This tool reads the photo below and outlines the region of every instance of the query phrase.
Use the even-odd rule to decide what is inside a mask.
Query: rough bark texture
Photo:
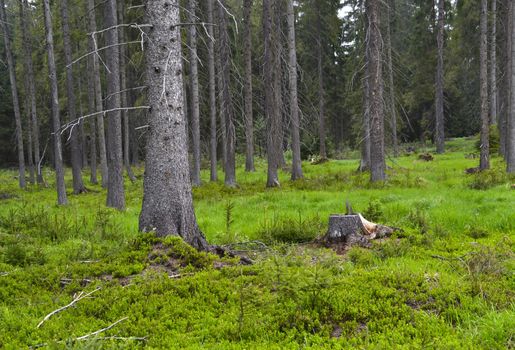
[[[192,183],[193,186],[200,186],[201,182],[200,175],[201,167],[200,134],[200,113],[199,90],[198,64],[197,49],[197,30],[196,25],[192,25],[190,24],[197,22],[196,10],[197,6],[197,0],[188,0],[188,21],[190,25],[188,25],[188,31],[190,72],[191,100],[190,102],[191,108],[190,114],[191,118],[192,138],[193,156],[193,164],[191,173]]]
[[[151,109],[149,113],[149,133],[144,181],[144,195],[142,209],[139,220],[139,226],[142,231],[155,230],[158,235],[177,235],[198,249],[207,249],[207,243],[197,224],[194,211],[189,174],[188,156],[186,138],[185,117],[183,113],[183,102],[182,69],[179,8],[178,0],[147,0],[146,5],[146,23],[152,23],[153,29],[150,33],[145,49],[146,63],[146,80],[148,88],[148,99]]]
[[[277,21],[276,2],[272,0],[263,0],[263,22],[264,44],[265,48],[264,57],[263,72],[265,91],[265,115],[267,123],[267,158],[268,162],[267,181],[267,187],[275,187],[280,185],[278,175],[278,169],[280,162],[280,156],[279,152],[282,152],[282,143],[281,122],[282,124],[281,112],[279,108],[279,100],[281,92],[279,70],[280,61],[278,56]]]
[[[214,33],[213,26],[207,26],[208,36],[208,60],[209,82],[209,102],[210,124],[210,181],[217,181],[218,177],[217,172],[217,119],[216,96],[216,85],[215,60]],[[208,10],[207,8],[208,23],[214,23],[213,8],[213,0],[207,0]]]
[[[98,146],[100,165],[100,171],[102,179],[101,183],[102,187],[106,188],[108,184],[108,176],[107,155],[104,125],[104,114],[99,114],[96,121],[98,132]],[[92,72],[95,91],[95,100],[97,113],[103,110],[102,86],[101,82],[100,73],[99,60],[97,55],[92,55],[90,56],[92,63]],[[94,0],[87,0],[87,7],[89,30],[93,34],[97,29]],[[96,48],[94,36],[90,36],[89,43],[89,50],[93,52]]]
[[[438,18],[437,41],[437,60],[436,81],[435,104],[435,140],[437,153],[442,154],[445,150],[445,129],[444,125],[445,121],[444,114],[444,95],[443,91],[444,87],[444,42],[445,0],[438,0]]]
[[[60,2],[61,14],[61,22],[63,34],[63,41],[66,71],[67,110],[68,114],[68,122],[71,122],[77,119],[76,106],[76,98],[74,90],[74,81],[72,61],[72,56],[71,41],[69,23],[68,0],[63,0]],[[74,194],[84,193],[85,189],[82,178],[82,157],[79,140],[79,126],[70,128],[70,133],[71,157],[73,184],[73,190]]]
[[[246,156],[245,169],[247,172],[251,172],[255,171],[254,160],[254,141],[253,118],[253,96],[252,73],[252,53],[251,18],[252,0],[244,0],[243,5],[243,46],[244,68],[244,104],[246,148]]]
[[[384,135],[383,92],[382,69],[382,42],[380,30],[379,5],[379,0],[367,0],[367,12],[369,33],[368,34],[367,50],[369,51],[369,86],[370,92],[369,101],[370,105],[369,109],[370,117],[370,158],[371,182],[386,180],[385,167]]]
[[[96,123],[96,118],[92,117],[93,118],[89,118],[90,152],[90,181],[93,185],[98,183],[97,174],[97,156]],[[96,111],[95,95],[94,76],[93,63],[91,57],[88,61],[87,70],[88,99],[88,114],[95,113]]]
[[[503,43],[501,52],[503,53],[502,58],[502,71],[500,85],[501,87],[499,96],[500,98],[500,111],[498,120],[499,142],[499,150],[504,159],[507,159],[507,141],[506,137],[507,133],[507,123],[510,111],[511,97],[510,90],[511,92],[511,49],[512,41],[511,37],[512,31],[511,25],[512,21],[512,0],[503,0],[504,15],[502,19],[504,24],[500,28],[502,32]]]
[[[121,120],[121,114],[119,110],[106,113],[106,117],[108,121],[107,153],[108,167],[107,206],[121,210],[125,208],[125,199],[123,177],[123,166]],[[108,70],[106,75],[107,85],[107,94],[106,109],[109,110],[120,108],[120,81],[119,60],[120,54],[118,46],[110,46],[118,44],[118,31],[116,28],[106,32],[106,45],[111,47],[106,50],[106,63]],[[117,25],[117,11],[116,0],[108,0],[105,4],[105,26],[109,28]]]
[[[498,100],[497,77],[497,34],[497,0],[491,0],[491,26],[490,57],[490,124],[497,124],[498,118]]]
[[[123,131],[123,161],[129,178],[133,183],[136,179],[136,178],[132,170],[130,162],[130,152],[129,148],[130,144],[130,131],[129,110],[121,110],[122,117]],[[127,46],[121,44],[120,49],[120,89],[121,107],[129,107],[128,103],[127,84],[127,67],[126,62],[127,50]],[[118,1],[118,23],[123,24],[124,22],[124,1]],[[127,42],[125,28],[121,26],[118,28],[119,34],[119,41],[123,43]]]
[[[225,172],[225,167],[227,155],[226,129],[225,114],[225,109],[223,93],[223,88],[224,82],[222,72],[221,47],[220,42],[220,28],[219,21],[218,5],[217,0],[213,0],[215,3],[215,9],[213,13],[214,23],[218,24],[214,27],[215,40],[218,44],[215,51],[215,62],[218,91],[217,90],[218,98],[218,107],[220,123],[220,131],[222,154],[222,165]]]
[[[20,109],[17,86],[15,68],[16,70],[11,45],[10,33],[6,16],[5,7],[5,0],[0,0],[0,20],[2,29],[4,36],[4,42],[10,81],[16,129],[16,139],[18,155],[19,175],[19,184],[20,188],[26,188],[24,150],[22,126]]]
[[[56,174],[56,184],[58,200],[58,205],[63,205],[67,204],[67,197],[64,179],[64,171],[62,153],[60,116],[59,107],[58,86],[54,52],[53,31],[50,5],[48,0],[43,0],[43,6],[45,22],[46,39],[48,60],[49,77],[50,81],[51,102],[52,118],[54,141],[54,162]]]
[[[319,128],[320,156],[323,160],[327,158],[326,144],[325,115],[325,102],[324,97],[325,93],[324,88],[324,77],[323,62],[322,29],[322,20],[320,10],[320,4],[321,3],[317,2],[317,26],[316,30],[317,58],[318,84],[319,112]]]
[[[512,174],[515,173],[515,94],[512,92],[515,91],[515,78],[512,73],[515,72],[515,54],[513,49],[515,48],[515,21],[513,20],[515,16],[515,7],[512,3],[510,8],[511,14],[510,28],[511,32],[511,62],[510,77],[511,83],[510,106],[507,123],[506,145],[506,149],[507,171]]]
[[[27,94],[29,95],[30,103],[31,129],[30,135],[32,136],[36,174],[38,184],[43,184],[44,181],[40,164],[40,152],[39,129],[39,124],[37,114],[34,71],[33,67],[32,52],[32,47],[29,33],[31,28],[30,23],[29,16],[27,12],[28,6],[28,0],[24,0],[20,2],[20,6],[21,28],[23,45],[25,57],[25,65],[27,77]]]
[[[295,180],[303,178],[302,166],[300,148],[300,123],[297,90],[297,60],[296,49],[295,26],[295,17],[293,4],[293,0],[288,0],[287,5],[288,42],[289,60],[289,86],[290,108],[292,142],[291,146],[292,150],[292,170],[291,179]]]
[[[487,42],[488,32],[487,28],[488,18],[488,0],[481,0],[480,34],[480,94],[481,116],[481,134],[480,138],[481,142],[480,161],[480,170],[485,170],[489,168],[489,115],[488,92],[488,61],[487,57],[488,49]]]
[[[221,90],[224,115],[225,125],[226,143],[225,176],[224,183],[230,187],[236,186],[235,157],[235,138],[236,140],[234,121],[234,112],[232,102],[232,97],[230,87],[230,77],[231,59],[229,38],[227,28],[228,24],[225,0],[217,0],[220,2],[218,8],[218,13],[220,41],[220,49],[221,71],[222,83]]]
[[[364,59],[364,63],[363,90],[363,95],[362,106],[363,114],[362,119],[363,123],[362,128],[361,153],[361,157],[359,169],[362,172],[370,170],[370,101],[370,91],[369,78],[370,74],[369,70],[370,64],[369,50],[365,47]],[[365,9],[364,24],[364,31],[367,32],[368,30],[368,22]]]
[[[390,109],[391,114],[390,118],[390,122],[392,135],[392,144],[394,157],[398,157],[399,153],[397,130],[397,116],[395,100],[395,90],[393,69],[392,46],[391,34],[392,10],[393,2],[389,1],[387,5],[386,37],[386,41],[388,70],[389,87]]]

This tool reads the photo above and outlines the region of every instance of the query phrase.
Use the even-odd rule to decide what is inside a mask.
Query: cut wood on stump
[[[370,240],[377,238],[382,238],[390,235],[398,229],[370,222],[364,218],[361,214],[349,215],[334,214],[329,217],[329,227],[327,233],[321,240],[324,243],[328,245],[339,244],[348,245],[346,246],[357,245],[365,247],[370,246]]]

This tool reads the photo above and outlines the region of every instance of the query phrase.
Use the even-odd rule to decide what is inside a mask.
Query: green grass
[[[500,158],[493,158],[493,171],[467,176],[464,169],[477,166],[478,160],[465,157],[474,151],[474,140],[457,139],[448,143],[449,154],[435,156],[434,162],[419,161],[416,154],[388,160],[388,182],[370,185],[367,174],[356,174],[358,160],[335,160],[319,165],[304,164],[305,180],[290,183],[286,171],[280,174],[282,188],[265,189],[266,163],[257,159],[257,173],[237,172],[238,188],[228,189],[221,183],[208,183],[208,172],[203,173],[204,184],[193,191],[198,222],[211,243],[226,244],[259,240],[266,244],[233,245],[237,249],[255,249],[249,252],[256,264],[241,267],[234,259],[222,259],[194,251],[177,239],[161,240],[136,232],[142,197],[142,169],[135,169],[140,178],[133,184],[126,180],[127,210],[121,213],[104,208],[105,190],[90,184],[88,194],[69,196],[70,205],[57,208],[55,190],[36,186],[24,191],[17,189],[14,171],[0,170],[0,348],[17,349],[44,344],[43,348],[62,349],[132,348],[203,349],[314,349],[369,348],[503,349],[515,347],[515,267],[513,234],[515,230],[515,191],[510,188],[515,179],[505,175]],[[325,231],[329,214],[343,212],[347,198],[355,210],[387,224],[402,228],[402,232],[368,249],[354,247],[344,256],[305,243]],[[72,302],[75,293],[91,291],[98,287],[102,289],[52,317],[38,329],[36,325],[50,312]],[[129,318],[97,336],[78,341],[74,339],[108,326],[125,317]],[[145,340],[105,338],[114,337],[145,337]],[[46,178],[52,186],[53,174],[47,171]]]

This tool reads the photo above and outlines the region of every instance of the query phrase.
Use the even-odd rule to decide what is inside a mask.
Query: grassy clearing
[[[44,344],[45,348],[158,348],[215,349],[418,348],[469,348],[502,349],[515,347],[515,278],[514,273],[515,192],[509,188],[515,179],[506,177],[499,159],[493,159],[493,170],[483,174],[465,175],[464,169],[476,166],[479,160],[465,157],[474,151],[473,140],[454,140],[447,146],[451,152],[428,162],[418,160],[417,155],[390,160],[389,180],[385,184],[369,185],[368,176],[355,173],[358,160],[340,160],[318,165],[305,164],[305,180],[290,184],[287,173],[281,173],[282,188],[264,189],[265,164],[258,161],[258,172],[250,174],[238,171],[239,188],[227,189],[220,183],[208,183],[208,173],[204,173],[204,185],[193,190],[199,224],[211,242],[221,244],[258,240],[266,242],[268,249],[253,251],[254,266],[241,266],[231,259],[222,260],[192,250],[173,237],[161,241],[136,231],[142,196],[140,179],[135,183],[126,182],[127,210],[121,213],[104,208],[105,192],[93,185],[86,195],[70,196],[70,205],[65,208],[56,207],[54,190],[45,188],[17,189],[13,171],[0,172],[0,348],[15,349]],[[325,231],[328,214],[342,212],[347,198],[356,210],[380,222],[405,229],[402,233],[368,249],[354,248],[344,257],[303,243]],[[90,297],[51,317],[39,330],[36,326],[46,314],[71,302],[77,292],[93,290],[102,287]],[[74,340],[110,325],[125,317],[129,318],[95,337]],[[142,337],[146,340],[106,338],[113,337]],[[244,245],[241,249],[263,247]]]

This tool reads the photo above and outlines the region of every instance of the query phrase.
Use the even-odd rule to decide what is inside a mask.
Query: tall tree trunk
[[[264,51],[263,77],[265,89],[265,113],[267,124],[267,138],[266,142],[268,167],[267,176],[267,187],[276,187],[280,185],[278,174],[278,169],[280,162],[280,156],[279,152],[282,152],[282,143],[281,122],[282,124],[281,112],[279,108],[279,100],[281,91],[279,71],[280,59],[278,56],[278,46],[279,42],[277,37],[279,33],[276,31],[277,27],[277,3],[272,0],[263,0],[263,17]]]
[[[14,59],[11,47],[11,41],[5,9],[5,0],[0,0],[0,20],[2,29],[4,36],[4,42],[10,80],[16,129],[16,134],[19,169],[19,184],[20,188],[26,188],[25,169],[24,149],[23,140],[23,135],[20,108],[18,94]]]
[[[44,181],[40,164],[40,152],[39,129],[39,124],[37,114],[34,71],[33,67],[32,52],[32,47],[29,33],[31,28],[29,16],[27,12],[28,8],[28,0],[24,0],[20,2],[21,29],[25,60],[25,67],[27,71],[27,93],[30,99],[31,132],[34,149],[34,158],[38,184],[43,184]]]
[[[223,84],[222,66],[221,53],[220,36],[221,34],[219,22],[220,21],[219,17],[217,0],[214,0],[216,5],[214,13],[214,23],[216,23],[214,30],[215,38],[215,42],[218,42],[215,52],[215,62],[217,83],[218,89],[217,93],[219,110],[220,128],[220,132],[222,152],[222,163],[224,171],[226,166],[227,150],[225,112],[225,108],[223,100]]]
[[[105,4],[105,27],[114,29],[106,31],[106,46],[110,46],[106,51],[106,63],[108,71],[106,76],[107,84],[107,91],[106,108],[113,111],[106,113],[108,123],[107,152],[108,163],[108,167],[107,206],[122,210],[125,208],[125,200],[123,176],[122,134],[121,130],[120,95],[120,78],[119,61],[120,53],[118,45],[118,30],[114,27],[118,25],[117,18],[117,11],[116,0],[107,0]]]
[[[98,184],[97,173],[97,156],[96,123],[96,117],[92,117],[87,121],[89,122],[90,140],[90,182],[93,184]],[[87,65],[87,73],[88,95],[88,115],[96,112],[95,94],[94,75],[94,71],[92,58],[90,58]]]
[[[216,86],[215,59],[214,34],[213,25],[208,25],[207,29],[208,33],[208,60],[209,82],[209,102],[210,124],[210,181],[217,181],[218,177],[217,172],[217,119],[216,96]],[[213,0],[207,0],[208,10],[207,8],[208,22],[210,24],[214,24],[213,7]]]
[[[489,115],[488,92],[488,58],[487,60],[488,50],[487,40],[488,34],[488,0],[481,0],[480,32],[480,93],[481,115],[481,122],[482,122],[480,139],[481,143],[480,160],[480,170],[485,170],[489,168]]]
[[[83,169],[88,166],[87,137],[85,129],[85,124],[83,120],[79,125],[80,135],[80,152],[82,156],[82,165],[81,163]],[[79,70],[80,70],[77,81],[79,111],[80,117],[85,115],[83,107],[82,79],[83,79],[82,75],[83,69],[83,62],[79,62]],[[80,45],[77,45],[77,52],[81,52]]]
[[[367,49],[369,52],[369,63],[370,113],[370,139],[371,143],[370,156],[371,181],[373,182],[386,180],[385,167],[384,135],[383,92],[382,69],[382,42],[380,30],[380,16],[379,12],[380,4],[380,0],[367,0],[367,6],[368,26],[369,30],[368,35]]]
[[[34,185],[36,180],[35,179],[35,171],[33,154],[32,135],[32,127],[30,107],[30,96],[26,93],[24,103],[24,112],[27,118],[27,154],[29,173],[29,180],[30,184]],[[27,78],[26,76],[25,81],[25,85],[28,85]],[[28,90],[27,86],[25,90]]]
[[[234,112],[232,102],[232,97],[230,89],[230,79],[231,57],[229,37],[227,29],[228,26],[225,0],[219,0],[218,12],[220,43],[220,53],[222,82],[221,91],[223,103],[223,109],[225,118],[226,148],[225,171],[225,177],[224,181],[227,186],[231,187],[236,186],[235,159],[235,139]]]
[[[497,34],[497,0],[492,0],[491,5],[491,31],[490,54],[490,124],[497,124],[498,120],[498,100],[497,77]]]
[[[130,155],[129,151],[130,141],[130,132],[129,111],[125,109],[121,111],[123,128],[123,160],[129,179],[133,183],[136,179],[132,170],[130,162]],[[122,108],[129,107],[128,103],[127,82],[127,64],[126,66],[127,49],[126,45],[120,45],[120,62],[119,66],[120,72],[120,95]],[[124,1],[118,1],[118,23],[124,24]],[[127,42],[125,30],[123,26],[118,27],[119,35],[119,40],[121,44]]]
[[[43,6],[45,22],[46,39],[48,60],[48,64],[50,84],[52,117],[54,141],[54,161],[56,173],[56,184],[58,200],[58,205],[67,205],[67,197],[64,179],[64,169],[62,155],[61,132],[58,90],[58,86],[54,53],[53,30],[52,23],[51,10],[49,0],[43,0]]]
[[[146,78],[148,89],[148,99],[151,109],[149,113],[149,133],[144,181],[144,193],[142,209],[139,219],[140,231],[155,230],[158,235],[178,235],[197,249],[208,249],[208,243],[199,228],[195,217],[189,173],[188,156],[185,129],[185,117],[183,113],[183,103],[182,68],[179,8],[179,0],[154,0],[146,3],[146,23],[153,24],[153,30],[149,32],[148,44],[145,50],[146,62]],[[168,103],[162,103],[163,87]]]
[[[444,53],[445,7],[445,0],[438,0],[438,18],[437,41],[437,60],[436,81],[435,104],[435,140],[437,151],[440,154],[444,153],[445,149],[445,134],[444,99],[444,95],[443,91],[444,87]]]
[[[100,171],[102,179],[101,183],[103,188],[106,188],[108,184],[108,174],[107,155],[105,135],[104,124],[104,114],[99,114],[96,121],[98,132],[98,146],[100,165]],[[99,60],[97,55],[89,55],[92,63],[92,70],[90,73],[93,77],[95,92],[95,103],[97,112],[103,111],[102,84],[101,84]],[[92,33],[97,31],[97,27],[95,11],[95,5],[94,0],[87,0],[87,8],[89,27],[89,31]],[[95,36],[91,35],[89,41],[89,50],[93,52],[96,48],[95,41]]]
[[[289,90],[290,104],[291,124],[292,142],[291,146],[292,150],[292,170],[291,179],[295,180],[303,178],[302,166],[300,148],[300,123],[297,90],[297,61],[296,46],[295,23],[295,17],[293,4],[293,0],[287,0],[287,13],[288,35],[289,67]]]
[[[359,171],[364,172],[370,170],[370,151],[371,147],[370,138],[370,61],[369,52],[368,48],[365,48],[364,61],[363,91],[362,110],[363,115],[362,118],[363,121],[362,130],[363,131],[361,143],[361,158],[360,162]],[[365,25],[366,32],[368,27],[369,26]]]
[[[61,0],[61,20],[63,35],[63,41],[66,71],[66,80],[68,112],[68,122],[72,122],[77,119],[76,106],[76,99],[74,89],[74,83],[72,59],[71,41],[69,24],[68,7],[68,0]],[[70,130],[71,156],[73,183],[73,188],[74,194],[84,193],[85,189],[82,178],[82,156],[80,151],[79,136],[79,127],[72,127]]]
[[[515,6],[510,3],[510,23],[511,27],[509,28],[511,33],[511,55],[510,53],[511,66],[509,79],[511,83],[510,106],[507,123],[506,146],[507,173],[515,174],[515,94],[512,92],[515,91],[515,78],[514,74],[515,70],[515,23],[514,19],[515,15]]]
[[[243,5],[243,46],[244,68],[244,105],[246,146],[246,156],[245,169],[247,172],[251,172],[255,171],[254,160],[254,141],[253,118],[253,96],[252,73],[252,30],[251,15],[253,0],[244,0]]]
[[[387,4],[387,19],[386,23],[387,27],[386,34],[386,41],[388,68],[389,90],[390,106],[391,118],[390,122],[392,133],[392,142],[394,158],[399,156],[398,140],[397,131],[397,117],[395,99],[395,89],[394,82],[392,50],[391,29],[391,23],[392,19],[391,17],[392,11],[393,1],[390,0]]]
[[[190,72],[191,96],[191,121],[192,135],[193,157],[193,165],[191,174],[193,186],[201,186],[201,181],[200,175],[201,167],[200,134],[200,115],[198,69],[197,42],[197,29],[195,24],[197,23],[196,11],[197,5],[197,0],[188,0],[188,23],[189,21],[188,30]]]
[[[502,71],[500,84],[502,88],[500,90],[500,111],[498,120],[499,142],[499,150],[504,159],[507,159],[507,124],[510,112],[511,96],[511,71],[512,61],[511,63],[512,33],[512,0],[503,0],[502,2],[504,9],[504,15],[502,20],[505,24],[501,26],[503,42],[501,53],[503,53],[502,60]]]
[[[326,144],[325,115],[325,99],[324,82],[323,59],[322,31],[322,18],[321,13],[320,4],[321,3],[317,2],[317,9],[316,40],[317,48],[316,52],[317,56],[318,87],[319,109],[319,128],[320,156],[323,160],[327,158]]]

